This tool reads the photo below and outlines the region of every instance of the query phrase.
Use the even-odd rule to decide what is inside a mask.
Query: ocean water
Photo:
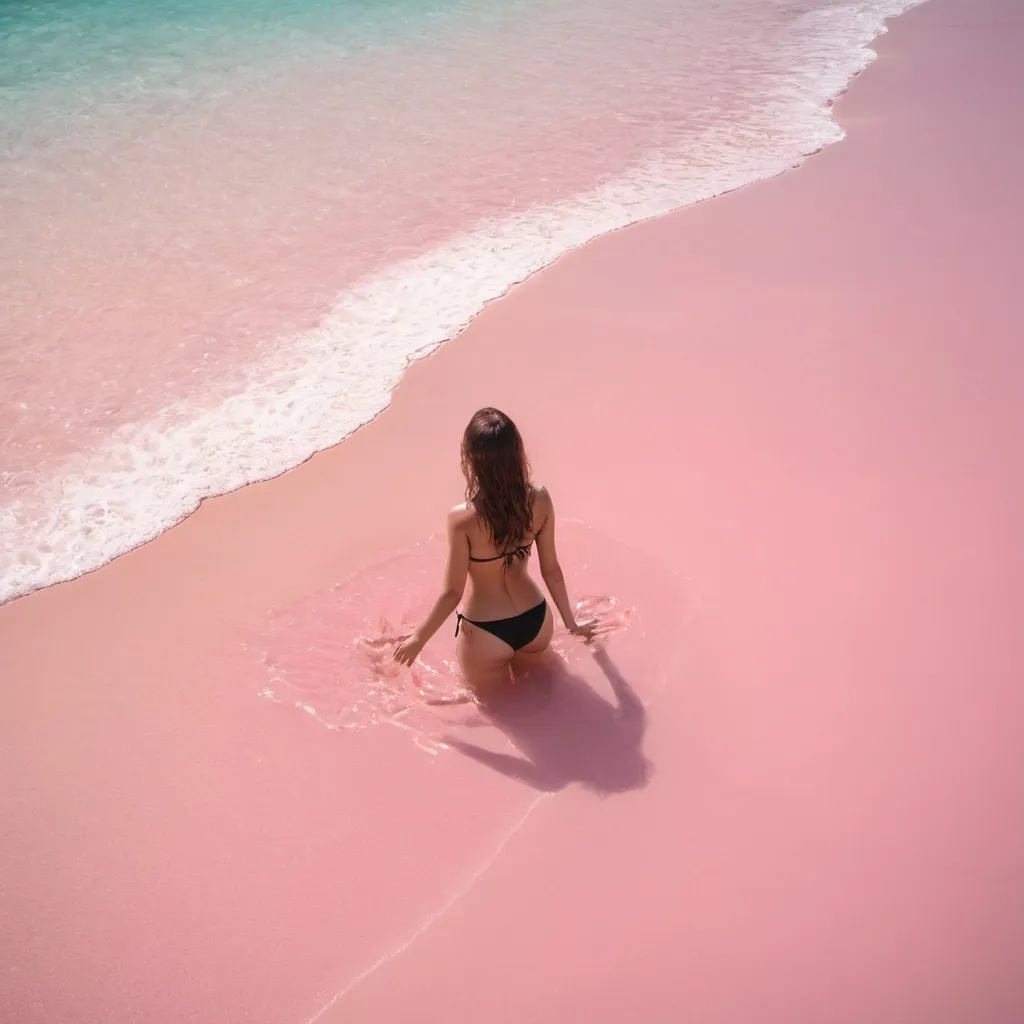
[[[912,0],[480,0],[151,0],[10,0],[0,12],[0,601],[76,576],[155,536],[193,510],[202,498],[277,474],[343,438],[382,409],[406,365],[451,337],[487,302],[568,250],[609,231],[781,172],[842,135],[827,105],[872,58],[870,43]]]

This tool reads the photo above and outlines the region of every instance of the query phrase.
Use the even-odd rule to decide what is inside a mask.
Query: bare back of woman
[[[566,629],[589,640],[594,633],[595,623],[576,623],[555,548],[555,516],[553,502],[545,488],[532,482],[521,436],[509,417],[494,408],[478,410],[465,431],[462,446],[462,466],[467,485],[466,500],[449,512],[447,528],[449,550],[443,591],[421,627],[397,645],[394,656],[402,664],[412,664],[427,641],[460,604],[468,579],[471,589],[462,611],[457,613],[458,659],[468,685],[480,696],[507,681],[513,658],[541,654],[550,644],[555,620],[541,590],[528,571],[532,554],[536,551],[543,580]]]

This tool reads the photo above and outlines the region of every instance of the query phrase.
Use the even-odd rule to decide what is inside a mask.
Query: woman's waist
[[[513,586],[497,588],[474,586],[463,605],[462,614],[468,618],[483,621],[512,617],[540,604],[544,599],[544,595],[536,583],[527,576]]]

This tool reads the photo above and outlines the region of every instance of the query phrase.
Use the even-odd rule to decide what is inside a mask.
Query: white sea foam
[[[568,251],[606,232],[689,205],[784,171],[843,135],[827,105],[874,56],[868,45],[884,28],[884,21],[921,0],[880,0],[824,9],[804,15],[791,27],[794,67],[771,98],[741,118],[702,131],[682,149],[657,154],[631,172],[565,202],[486,222],[424,255],[395,264],[346,291],[316,330],[282,341],[271,359],[251,367],[235,392],[211,409],[178,403],[150,421],[122,427],[102,446],[69,459],[49,478],[18,489],[17,496],[0,507],[0,602],[81,574],[150,539],[191,513],[203,498],[277,475],[347,436],[384,409],[405,367],[456,334],[485,304]]]

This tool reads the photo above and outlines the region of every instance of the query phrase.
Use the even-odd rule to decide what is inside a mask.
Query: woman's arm
[[[545,488],[539,486],[535,502],[535,522],[539,523],[535,533],[536,543],[542,577],[566,628],[572,633],[589,640],[593,637],[597,625],[596,621],[577,622],[569,599],[564,575],[558,560],[555,542],[555,514],[552,499]]]
[[[460,511],[454,510],[448,515],[447,530],[449,549],[443,590],[427,617],[418,629],[396,646],[394,657],[401,664],[410,665],[415,661],[424,646],[456,608],[463,595],[469,566],[469,543],[467,535],[460,529]]]

